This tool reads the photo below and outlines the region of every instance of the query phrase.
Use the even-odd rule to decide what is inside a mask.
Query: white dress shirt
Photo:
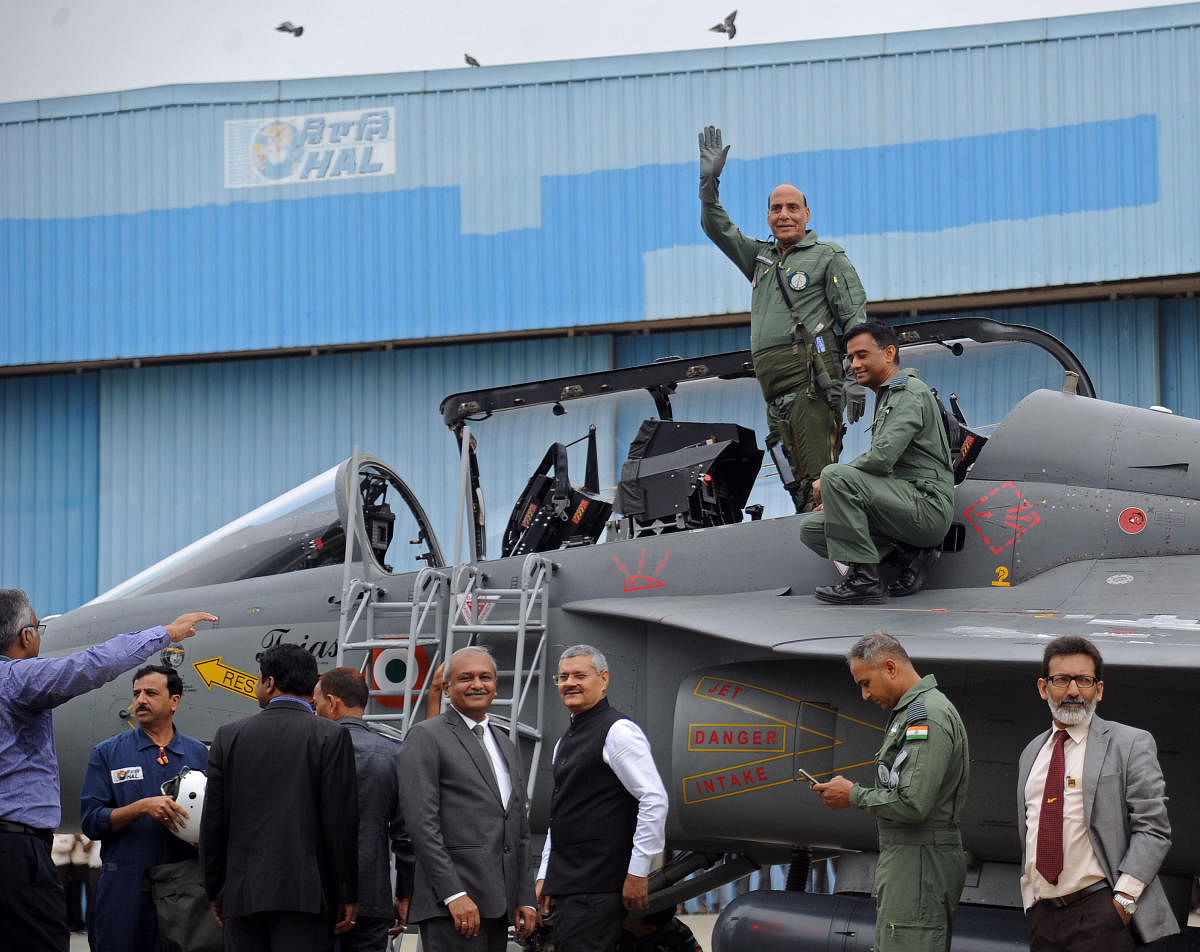
[[[1024,789],[1026,825],[1025,862],[1021,880],[1023,904],[1027,910],[1038,900],[1067,896],[1107,877],[1094,851],[1086,826],[1084,808],[1083,770],[1091,717],[1083,723],[1066,728],[1068,736],[1064,742],[1063,839],[1063,868],[1056,884],[1051,884],[1036,868],[1037,846],[1040,812],[1057,726],[1052,724],[1052,732],[1035,759]],[[1128,874],[1121,874],[1114,889],[1137,899],[1147,884]]]
[[[631,720],[624,718],[611,724],[602,749],[602,759],[612,770],[628,793],[639,801],[638,813],[628,870],[628,874],[644,877],[649,874],[653,858],[665,848],[665,825],[668,803],[667,793],[654,763],[648,740],[639,726]],[[545,878],[551,850],[551,836],[548,830],[536,879],[541,880]],[[557,742],[553,751],[556,758],[558,748]]]

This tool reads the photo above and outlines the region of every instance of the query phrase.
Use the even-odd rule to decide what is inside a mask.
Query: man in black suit
[[[442,715],[421,722],[410,730],[400,751],[402,807],[417,859],[408,920],[418,923],[424,952],[455,952],[461,950],[504,952],[509,921],[515,922],[520,938],[528,937],[538,921],[528,869],[529,831],[526,812],[525,776],[515,748],[505,735],[492,729],[486,713],[496,694],[496,668],[487,651],[472,647],[455,652],[448,661],[444,690],[451,704]]]
[[[331,947],[334,931],[345,932],[355,924],[357,889],[357,785],[353,745],[347,732],[335,723],[315,717],[309,700],[319,675],[314,657],[296,644],[279,644],[260,654],[260,675],[255,690],[263,713],[218,728],[210,751],[200,847],[205,887],[217,919],[224,925],[226,951],[325,952]]]
[[[411,842],[406,832],[400,805],[399,745],[371,729],[363,718],[370,692],[362,674],[353,667],[336,667],[322,674],[313,694],[316,715],[336,722],[348,732],[354,746],[358,787],[358,813],[359,817],[357,925],[337,939],[338,952],[386,952],[390,932],[397,934],[405,927],[412,886],[413,858]],[[394,893],[389,876],[394,855],[397,870]]]

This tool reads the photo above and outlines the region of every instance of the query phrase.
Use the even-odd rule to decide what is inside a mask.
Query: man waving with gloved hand
[[[805,195],[792,185],[778,185],[769,195],[767,221],[774,239],[765,242],[745,236],[731,221],[718,200],[718,180],[728,153],[720,129],[710,126],[699,134],[701,222],[704,232],[752,283],[751,348],[755,371],[766,402],[769,433],[767,444],[798,513],[813,510],[812,484],[825,466],[838,460],[843,442],[842,410],[845,405],[847,422],[854,423],[865,413],[866,389],[842,368],[842,341],[847,331],[866,320],[866,295],[855,269],[839,245],[819,239],[807,226],[811,214]]]

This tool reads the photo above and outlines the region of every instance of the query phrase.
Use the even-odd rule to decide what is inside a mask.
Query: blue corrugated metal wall
[[[429,338],[742,312],[747,304],[745,282],[698,231],[696,132],[705,123],[722,124],[733,147],[721,190],[733,217],[750,233],[764,233],[763,199],[778,180],[796,180],[811,196],[816,231],[846,244],[874,301],[1200,272],[1199,197],[1193,158],[1199,153],[1200,3],[1182,6],[929,32],[441,73],[152,90],[0,107],[0,364],[31,364]],[[395,172],[313,175],[300,184],[227,187],[228,122],[251,121],[262,134],[275,119],[378,109],[394,109]],[[305,162],[300,149],[278,164]]]
[[[103,549],[97,538],[100,446],[98,436],[98,374],[0,378],[0,534],[5,541],[0,548],[0,587],[24,587],[35,601],[35,609],[42,615],[72,608],[96,594],[98,549]]]
[[[70,609],[167,554],[349,455],[354,445],[395,465],[430,511],[444,547],[452,549],[455,520],[455,446],[436,409],[443,395],[460,390],[642,363],[664,355],[696,356],[746,347],[745,328],[500,342],[300,358],[250,360],[0,380],[0,534],[10,542],[0,552],[0,585],[26,587],[43,613]],[[1129,300],[988,312],[996,320],[1040,326],[1063,338],[1089,365],[1100,396],[1146,406],[1160,401],[1180,413],[1200,418],[1200,380],[1195,369],[1200,340],[1200,304],[1196,301]],[[546,414],[517,426],[494,420],[477,427],[487,484],[491,549],[521,488],[550,441],[584,435],[588,423],[598,424],[603,485],[612,487],[639,419],[650,414],[648,397],[614,416],[598,418],[581,409],[559,418]],[[944,394],[956,390],[973,424],[993,423],[1027,388],[1031,370],[1020,357],[996,359],[983,378],[947,355],[925,372]],[[736,397],[723,389],[678,406],[678,419],[737,421],[765,435],[757,384],[747,380]],[[787,512],[787,505],[772,476],[761,478],[753,497],[771,512]],[[846,454],[858,453],[866,440],[860,424],[848,437]]]

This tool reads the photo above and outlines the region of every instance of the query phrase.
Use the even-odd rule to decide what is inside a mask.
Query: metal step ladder
[[[377,584],[353,578],[343,592],[337,663],[355,668],[363,674],[369,685],[369,700],[364,719],[402,738],[412,724],[423,717],[430,681],[429,675],[441,661],[448,610],[448,579],[445,570],[425,568],[416,574],[410,599],[402,601],[388,600],[386,589]]]
[[[357,523],[361,519],[356,492],[349,492],[342,594],[340,608],[337,665],[356,668],[364,675],[370,690],[364,719],[380,730],[402,740],[409,727],[423,716],[432,672],[441,661],[449,609],[449,572],[444,568],[423,568],[415,575],[408,600],[389,600],[389,592],[400,580],[385,578],[378,582],[352,577],[354,551],[357,543]],[[349,472],[351,481],[357,480],[359,455],[356,447]]]
[[[506,727],[515,746],[522,750],[523,741],[532,748],[529,763],[536,765],[541,755],[544,727],[545,694],[548,681],[548,641],[549,583],[557,566],[543,554],[533,553],[525,558],[517,588],[489,588],[479,565],[469,562],[457,567],[452,576],[450,605],[453,613],[447,628],[443,658],[464,647],[481,644],[492,653],[497,669],[497,695],[491,706],[491,716]],[[529,770],[527,795],[531,795],[536,769]]]

